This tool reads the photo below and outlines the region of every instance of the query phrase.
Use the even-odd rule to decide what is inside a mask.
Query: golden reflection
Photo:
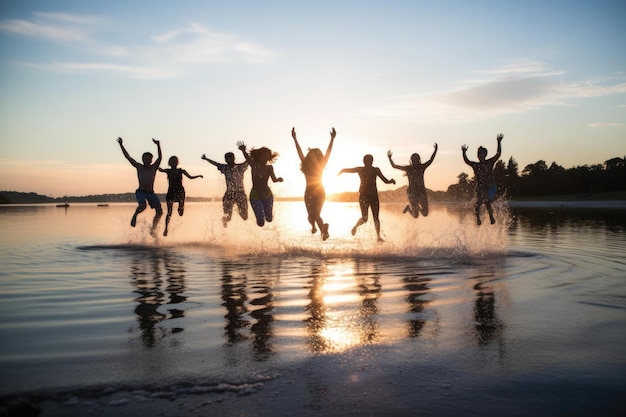
[[[310,315],[306,320],[309,336],[308,344],[313,352],[320,353],[337,353],[362,344],[375,343],[378,339],[378,313],[377,300],[380,295],[380,289],[379,276],[374,263],[368,262],[366,266],[357,261],[353,267],[348,267],[344,264],[328,264],[320,262],[312,265],[309,298],[310,302],[306,308]]]

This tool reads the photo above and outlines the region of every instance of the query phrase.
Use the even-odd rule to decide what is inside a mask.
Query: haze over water
[[[416,219],[401,214],[402,205],[384,205],[381,214],[384,243],[377,243],[371,220],[353,237],[349,232],[359,215],[358,204],[327,203],[322,214],[331,226],[328,242],[310,233],[303,203],[275,203],[275,222],[263,228],[235,217],[225,230],[222,225],[220,203],[188,203],[184,217],[173,215],[168,237],[147,235],[152,212],[142,214],[135,230],[128,225],[135,205],[115,203],[107,207],[76,204],[67,209],[50,206],[0,206],[0,225],[4,232],[0,245],[0,311],[4,319],[0,327],[0,393],[7,401],[19,395],[33,399],[46,415],[78,415],[95,411],[109,415],[126,410],[160,411],[166,415],[244,415],[348,415],[354,413],[378,415],[621,415],[626,387],[626,263],[623,256],[626,228],[623,211],[512,210],[499,205],[496,225],[475,226],[473,214],[462,207],[434,207],[429,217]]]

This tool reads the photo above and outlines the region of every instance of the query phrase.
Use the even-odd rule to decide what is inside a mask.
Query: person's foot
[[[403,210],[402,214],[403,212],[403,214],[407,213],[410,209],[410,207],[408,204]]]
[[[490,220],[491,224],[495,224],[496,220],[495,222],[495,218],[491,217]]]
[[[480,219],[481,218],[477,218],[477,225],[479,225],[479,227],[482,223]]]
[[[314,234],[317,232],[317,228],[316,228],[315,224],[313,224],[311,229],[311,233]]]
[[[329,225],[328,223],[324,223],[321,229],[322,239],[324,241],[328,239],[329,237],[328,228],[329,230]]]
[[[354,226],[351,231],[351,233],[354,237],[356,235],[357,227],[358,226]]]
[[[381,243],[385,241],[380,237],[378,237],[377,240],[377,242]]]
[[[183,216],[184,212],[184,207],[179,207],[178,210],[179,215],[182,216]]]
[[[163,236],[167,236],[168,235],[168,231],[169,230],[165,229],[163,235]]]
[[[156,231],[153,227],[150,231],[150,235],[155,238],[157,237]]]
[[[226,228],[228,224],[228,220],[227,217],[223,217],[222,220],[223,227]]]
[[[131,220],[131,227],[135,227],[136,225],[137,218],[137,214],[134,214]]]

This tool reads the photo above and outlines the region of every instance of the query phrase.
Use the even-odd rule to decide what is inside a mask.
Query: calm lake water
[[[187,203],[184,216],[173,215],[168,236],[153,238],[147,234],[153,211],[141,214],[136,229],[129,226],[134,204],[74,205],[66,209],[52,205],[0,206],[0,397],[5,404],[26,397],[46,415],[112,414],[160,407],[160,415],[428,415],[624,415],[626,403],[626,210],[515,209],[499,206],[496,225],[475,226],[473,215],[465,208],[434,207],[429,217],[416,219],[401,214],[403,205],[384,205],[381,215],[384,243],[377,243],[371,220],[352,237],[350,231],[360,214],[356,203],[327,203],[322,214],[330,224],[330,240],[310,233],[303,202],[277,202],[274,222],[262,229],[235,216],[227,228],[223,228],[219,203]]]

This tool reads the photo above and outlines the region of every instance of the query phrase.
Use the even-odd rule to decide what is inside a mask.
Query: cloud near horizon
[[[53,13],[35,13],[35,19],[30,21],[13,19],[0,21],[0,32],[56,43],[66,47],[81,49],[88,53],[98,55],[98,59],[80,62],[19,62],[18,64],[49,71],[92,73],[106,72],[119,74],[138,79],[167,79],[181,77],[193,71],[194,67],[237,61],[249,63],[270,63],[276,56],[275,52],[256,43],[239,38],[234,35],[213,31],[198,23],[190,23],[187,27],[171,30],[134,43],[130,41],[128,46],[109,44],[100,41],[94,37],[94,26],[104,26],[110,23],[105,19],[71,14]],[[117,61],[120,57],[124,57],[124,62]]]
[[[555,71],[550,69],[543,63],[529,62],[516,65],[510,65],[478,73],[487,75],[482,78],[464,81],[449,90],[387,98],[387,104],[367,111],[370,115],[388,118],[397,118],[424,124],[456,123],[482,120],[495,116],[514,113],[521,113],[549,106],[573,106],[576,99],[606,96],[626,93],[626,84],[621,79],[591,80],[580,82],[566,82],[561,80],[564,71]]]

